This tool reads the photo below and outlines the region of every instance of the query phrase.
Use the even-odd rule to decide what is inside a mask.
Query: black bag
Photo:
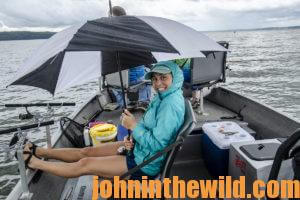
[[[84,125],[77,122],[67,117],[62,117],[60,120],[60,126],[62,133],[70,142],[73,146],[77,148],[81,148],[85,147],[83,132],[84,130]],[[63,127],[66,125],[66,128]]]

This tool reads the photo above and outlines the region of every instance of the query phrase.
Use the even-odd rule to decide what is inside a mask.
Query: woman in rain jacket
[[[149,158],[157,152],[163,149],[170,144],[175,141],[179,129],[183,123],[185,110],[183,97],[181,88],[183,83],[183,74],[179,67],[171,61],[157,63],[147,75],[146,73],[145,79],[152,79],[152,85],[157,92],[157,94],[152,101],[143,117],[133,130],[133,137],[135,141],[134,152],[134,161],[138,164],[142,163],[147,158]],[[159,173],[164,157],[164,155],[142,168],[142,171],[149,175],[153,176]],[[166,74],[172,77],[172,81],[167,88],[163,80],[158,80],[159,78],[163,79]],[[126,117],[126,112],[122,115]]]
[[[179,67],[171,61],[157,63],[145,77],[147,79],[151,79],[153,87],[158,93],[151,102],[146,112],[141,120],[137,123],[133,115],[126,110],[122,115],[122,124],[133,132],[134,144],[127,137],[123,141],[117,142],[105,143],[95,147],[86,147],[81,149],[75,148],[46,149],[38,147],[32,143],[28,142],[24,148],[24,158],[26,166],[31,169],[39,169],[59,176],[68,177],[77,177],[83,175],[96,175],[106,177],[120,176],[129,170],[142,162],[175,141],[176,136],[184,120],[185,107],[181,89],[183,82],[183,76]],[[162,156],[131,175],[130,179],[141,179],[142,176],[149,176],[150,178],[160,172],[161,166],[165,156]],[[133,154],[127,156],[119,155],[118,149],[125,145],[128,150],[134,146]],[[61,160],[65,162],[51,162],[39,159],[38,157]]]

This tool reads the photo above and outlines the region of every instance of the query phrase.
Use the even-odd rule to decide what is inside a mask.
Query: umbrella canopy
[[[86,82],[99,76],[117,72],[119,66],[122,70],[145,64],[149,64],[161,61],[180,58],[203,57],[209,52],[224,51],[228,50],[203,34],[187,26],[172,20],[158,17],[144,16],[121,16],[119,17],[105,17],[87,22],[81,25],[73,26],[58,33],[53,36],[31,56],[19,70],[14,80],[10,85],[27,85],[42,88],[53,94],[73,86]]]

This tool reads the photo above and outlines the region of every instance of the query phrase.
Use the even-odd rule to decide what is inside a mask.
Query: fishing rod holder
[[[9,156],[12,160],[13,155],[10,152],[14,152],[12,153],[16,155],[18,162],[18,167],[20,175],[21,184],[22,190],[21,196],[18,198],[21,200],[31,200],[33,194],[29,192],[28,183],[28,179],[26,174],[26,170],[25,163],[23,156],[24,151],[24,147],[27,135],[27,133],[22,131],[19,127],[18,130],[17,135],[19,139],[17,143],[14,145],[10,147],[8,147],[9,153]],[[14,150],[16,151],[11,151]]]
[[[42,126],[46,126],[46,136],[47,148],[52,148],[51,140],[50,125],[53,125],[54,123],[53,119],[52,121],[40,122],[39,122],[36,124],[27,125],[15,128],[11,128],[6,130],[2,130],[0,131],[0,135],[15,132],[17,131],[17,136],[18,140],[15,144],[11,145],[12,144],[4,146],[5,158],[5,162],[10,161],[14,158],[13,157],[19,148],[22,147],[22,150],[25,142],[26,141],[27,133],[22,131],[34,128],[38,128],[38,129]],[[13,141],[9,142],[12,143],[12,142]]]
[[[49,114],[50,116],[50,114],[53,115],[54,113],[54,111],[53,106],[52,108],[49,102],[47,105],[47,111]]]
[[[28,178],[26,172],[26,170],[24,158],[24,147],[26,143],[27,137],[27,132],[23,131],[26,130],[34,128],[38,128],[41,126],[46,126],[46,134],[47,146],[48,148],[52,148],[51,141],[50,129],[50,125],[51,125],[55,124],[54,123],[53,119],[52,121],[40,122],[40,121],[36,124],[27,125],[15,128],[11,128],[6,130],[2,130],[0,131],[0,135],[15,132],[17,131],[11,141],[11,144],[4,147],[5,157],[5,161],[10,160],[12,160],[14,155],[16,155],[18,162],[18,167],[20,175],[20,177],[22,192],[19,198],[17,199],[24,200],[31,200],[34,193],[30,193],[29,191],[28,182],[29,184]]]
[[[4,162],[8,162],[12,160],[13,159],[13,155],[11,153],[11,148],[7,145],[5,145],[4,150]]]
[[[23,133],[19,127],[17,130],[17,137],[19,138],[17,143],[13,145],[9,146],[11,145],[5,145],[4,150],[5,155],[4,158],[5,162],[9,162],[9,161],[13,160],[13,158],[20,146],[23,148],[23,146],[22,146],[25,142],[27,135],[27,133]]]
[[[52,148],[51,137],[50,129],[50,125],[47,125],[46,128],[46,137],[47,147],[48,149]]]

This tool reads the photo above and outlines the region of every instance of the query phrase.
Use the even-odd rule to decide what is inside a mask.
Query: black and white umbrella
[[[118,17],[105,17],[87,22],[81,25],[73,26],[56,34],[46,41],[20,68],[14,80],[8,85],[27,85],[42,88],[54,94],[70,87],[84,83],[99,76],[117,72],[119,69],[124,70],[144,64],[149,64],[161,61],[180,58],[203,57],[210,52],[223,51],[227,50],[203,34],[187,26],[172,20],[158,17],[144,16],[122,16]]]

